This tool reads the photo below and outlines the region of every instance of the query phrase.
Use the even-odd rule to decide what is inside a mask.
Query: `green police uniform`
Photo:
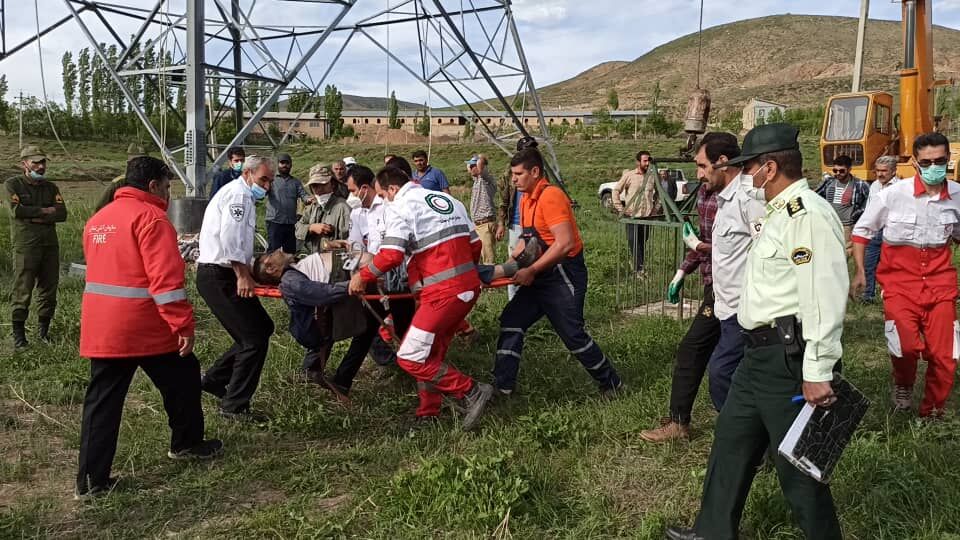
[[[44,179],[34,179],[24,175],[8,179],[5,183],[6,193],[11,209],[11,230],[14,266],[14,284],[12,294],[12,322],[22,324],[27,319],[33,288],[37,288],[38,315],[41,321],[41,327],[47,326],[55,313],[59,275],[59,247],[55,224],[67,220],[67,210],[58,188],[55,184]],[[39,161],[46,158],[39,148],[27,146],[20,155],[26,160]],[[44,213],[43,208],[54,208],[52,213]]]
[[[756,469],[768,447],[774,453],[804,404],[793,403],[792,398],[802,394],[802,383],[830,381],[842,351],[840,341],[849,283],[842,226],[831,206],[810,189],[805,178],[794,182],[766,204],[766,217],[759,237],[750,248],[743,291],[739,304],[738,321],[745,331],[745,355],[734,376],[730,392],[716,424],[715,439],[708,466],[701,509],[694,534],[712,540],[737,538],[740,519]],[[816,482],[777,454],[775,465],[782,489],[806,538],[821,540],[838,539],[842,536],[829,486]],[[767,152],[796,148],[796,129],[784,124],[772,124],[744,140],[745,161]],[[774,329],[776,318],[794,316],[801,324],[806,351],[789,355],[783,341],[789,334]]]
[[[126,185],[125,173],[114,178],[108,186],[104,190],[95,207],[94,214],[113,201],[116,191]],[[149,155],[143,146],[136,143],[131,143],[127,151],[127,163],[136,158],[141,157],[145,157]]]

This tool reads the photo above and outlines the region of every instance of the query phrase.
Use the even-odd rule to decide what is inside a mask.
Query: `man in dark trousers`
[[[297,239],[294,225],[298,222],[297,208],[297,201],[302,201],[306,206],[311,204],[316,200],[306,190],[299,179],[291,175],[292,159],[288,153],[278,155],[277,173],[267,197],[267,213],[265,221],[267,229],[268,245],[267,252],[282,248],[286,253],[293,254],[297,252]]]
[[[13,250],[13,288],[11,296],[14,348],[21,349],[28,346],[25,327],[34,288],[36,288],[40,340],[49,341],[49,329],[56,309],[59,278],[59,244],[55,225],[67,220],[67,209],[57,186],[45,178],[47,159],[43,151],[36,146],[28,145],[23,148],[20,154],[23,173],[9,179],[5,183],[6,194],[11,210],[11,235]]]
[[[204,419],[201,407],[200,364],[193,352],[195,326],[192,307],[185,292],[185,264],[178,251],[176,233],[166,214],[172,172],[161,160],[141,156],[128,162],[125,185],[117,190],[114,201],[92,217],[83,229],[83,248],[87,263],[85,288],[81,307],[80,354],[91,360],[91,375],[84,402],[76,493],[77,497],[103,495],[116,485],[109,473],[116,450],[124,400],[137,368],[142,368],[160,391],[172,432],[168,456],[172,459],[210,459],[222,453],[223,445],[219,440],[204,440]]]
[[[227,418],[259,423],[268,420],[263,415],[251,412],[250,401],[257,388],[275,325],[256,297],[250,266],[253,260],[253,248],[256,220],[256,201],[264,199],[274,178],[273,162],[268,158],[253,155],[245,159],[242,176],[226,185],[210,201],[205,212],[200,232],[197,277],[197,289],[217,318],[234,340],[234,345],[219,358],[203,377],[202,390],[221,398],[221,415]]]

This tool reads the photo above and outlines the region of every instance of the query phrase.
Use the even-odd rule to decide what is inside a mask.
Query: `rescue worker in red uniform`
[[[87,263],[85,287],[81,306],[80,355],[91,359],[91,376],[84,402],[76,493],[78,497],[101,495],[110,491],[116,482],[109,475],[116,448],[124,400],[137,368],[142,368],[160,391],[172,433],[168,456],[172,459],[208,459],[221,454],[224,445],[218,440],[204,440],[204,419],[201,405],[200,364],[193,352],[195,326],[192,307],[184,289],[184,262],[179,253],[175,230],[166,216],[172,172],[162,161],[151,157],[138,157],[127,164],[125,186],[116,191],[114,202],[99,211],[86,223],[83,233],[83,250]]]
[[[385,233],[378,252],[371,263],[353,276],[348,289],[352,295],[364,294],[368,285],[403,263],[408,256],[407,268],[411,290],[420,294],[420,303],[397,353],[397,365],[417,380],[420,404],[416,412],[418,419],[433,419],[439,415],[443,393],[462,400],[465,411],[463,430],[470,430],[476,423],[494,392],[491,385],[474,381],[445,360],[446,352],[458,326],[463,321],[478,299],[481,283],[477,270],[481,252],[480,239],[463,204],[447,194],[426,189],[410,179],[405,172],[392,166],[379,171],[375,185],[376,192],[388,202],[385,209]]]
[[[893,400],[896,410],[911,410],[918,358],[922,355],[928,363],[924,396],[918,412],[921,417],[941,417],[954,382],[960,339],[955,310],[957,291],[957,272],[952,263],[951,240],[960,242],[960,185],[946,181],[946,170],[950,155],[948,139],[940,133],[932,132],[918,136],[913,145],[913,165],[917,172],[912,181],[904,180],[880,192],[871,199],[853,231],[854,254],[857,270],[851,289],[858,295],[865,285],[864,256],[866,248],[873,236],[883,229],[883,243],[876,278],[883,288],[886,338],[893,365]]]

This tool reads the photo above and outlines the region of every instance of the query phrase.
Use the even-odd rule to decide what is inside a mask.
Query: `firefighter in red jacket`
[[[386,231],[379,250],[371,263],[355,274],[350,283],[350,294],[364,294],[367,285],[410,258],[407,267],[411,289],[420,294],[420,304],[397,353],[397,364],[417,380],[420,404],[416,414],[419,419],[433,419],[439,415],[443,393],[462,400],[466,411],[462,428],[468,430],[476,424],[493,392],[492,385],[476,382],[445,361],[446,352],[458,326],[465,318],[478,299],[481,285],[476,265],[481,253],[481,241],[463,204],[445,193],[424,189],[398,168],[388,167],[378,173],[374,189],[388,203],[385,210]]]
[[[184,288],[184,263],[178,251],[176,233],[166,214],[172,172],[162,161],[151,157],[141,157],[129,161],[126,171],[126,186],[117,190],[114,202],[98,212],[86,223],[83,233],[83,249],[87,263],[86,280],[81,309],[80,355],[91,360],[91,376],[84,402],[76,493],[78,497],[101,495],[110,491],[116,482],[109,475],[116,448],[123,405],[129,386],[138,367],[142,368],[161,393],[172,433],[168,456],[172,459],[210,459],[222,453],[223,445],[220,440],[204,440],[204,419],[201,407],[200,364],[193,351],[195,318]]]
[[[906,179],[880,192],[868,202],[866,209],[853,229],[854,255],[857,271],[850,289],[857,295],[865,284],[864,257],[867,244],[882,230],[882,250],[876,278],[883,288],[886,339],[893,366],[893,401],[895,410],[911,411],[918,361],[921,355],[927,364],[924,396],[918,412],[921,417],[942,417],[953,386],[960,343],[960,329],[956,319],[957,276],[951,245],[960,241],[960,186],[946,180],[946,171],[950,157],[950,143],[942,133],[931,132],[919,135],[913,143],[913,165],[917,172],[912,181]]]

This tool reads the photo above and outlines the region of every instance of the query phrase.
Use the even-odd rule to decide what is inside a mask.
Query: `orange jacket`
[[[81,309],[80,355],[91,358],[138,357],[170,353],[178,350],[178,336],[193,336],[195,327],[192,307],[187,298],[185,288],[185,265],[178,250],[176,233],[166,214],[167,201],[136,188],[126,187],[117,190],[114,201],[98,212],[86,223],[83,234],[83,250],[87,262],[86,282]]]

